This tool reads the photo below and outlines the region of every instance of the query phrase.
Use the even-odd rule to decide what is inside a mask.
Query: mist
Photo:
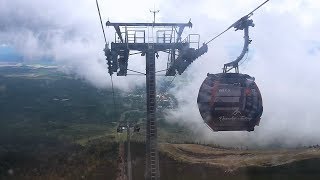
[[[237,32],[231,30],[209,45],[209,51],[191,65],[183,75],[177,77],[174,83],[176,87],[169,91],[174,94],[180,103],[178,109],[168,111],[166,118],[168,122],[178,124],[192,130],[199,141],[236,146],[269,146],[274,144],[291,147],[320,144],[319,113],[318,107],[320,98],[316,95],[320,90],[320,83],[316,80],[320,73],[317,68],[320,64],[320,38],[319,34],[320,24],[319,2],[308,0],[299,0],[294,2],[287,0],[269,2],[252,16],[256,26],[250,29],[250,37],[253,41],[250,46],[248,59],[240,66],[240,72],[248,74],[255,77],[263,98],[264,111],[260,125],[252,132],[212,132],[204,123],[199,113],[196,101],[199,88],[207,73],[221,73],[223,64],[236,58],[241,51],[243,40],[243,35],[241,31]],[[59,3],[52,1],[31,0],[27,2],[22,0],[6,0],[0,2],[0,44],[8,44],[16,48],[19,53],[23,55],[24,62],[31,62],[44,58],[51,58],[63,72],[73,74],[99,88],[106,88],[111,86],[103,51],[104,43],[95,3],[94,1],[76,0],[67,0]],[[121,22],[152,21],[152,16],[148,11],[154,7],[161,10],[157,17],[156,22],[188,22],[190,17],[194,28],[184,30],[188,33],[200,33],[202,42],[206,41],[222,31],[264,1],[249,0],[245,1],[220,1],[216,0],[186,1],[179,0],[171,1],[164,0],[158,1],[138,0],[140,1],[99,1],[102,15],[104,21]],[[130,76],[126,77],[114,77],[116,87],[127,92],[135,87],[144,85],[145,77]],[[129,61],[129,69],[145,71],[144,57],[134,56]],[[157,70],[166,69],[166,56],[161,56],[157,62]],[[107,39],[112,41],[114,37],[114,30],[106,27]]]
[[[320,43],[317,29],[320,29],[319,20],[320,14],[316,10],[319,6],[306,1],[295,2],[283,1],[272,1],[267,4],[252,17],[256,26],[250,29],[250,37],[253,41],[250,46],[248,59],[240,67],[240,72],[248,74],[256,78],[256,82],[262,94],[264,109],[260,125],[256,127],[254,132],[213,132],[204,124],[199,112],[196,101],[199,88],[208,73],[221,73],[223,64],[233,60],[241,53],[243,40],[243,32],[236,32],[231,30],[209,45],[209,52],[194,63],[183,76],[178,78],[175,89],[170,90],[179,100],[180,106],[177,110],[169,111],[167,117],[169,121],[180,124],[194,131],[200,142],[213,143],[229,146],[240,146],[265,147],[269,146],[280,147],[289,147],[306,146],[320,143],[319,117],[320,113],[317,109],[320,98],[316,96],[320,89],[320,84],[317,80],[320,74],[318,69],[320,53],[319,49]],[[212,34],[217,34],[233,23],[237,18],[224,19],[217,18],[212,20],[213,24],[207,22],[202,19],[198,22],[192,21],[199,29],[201,35]],[[250,1],[245,8],[238,8],[244,12],[229,12],[235,17],[241,17],[255,7],[258,2]],[[217,6],[210,6],[214,15],[215,10],[219,11],[218,7],[222,6],[228,9],[228,1]],[[206,28],[198,26],[208,26],[213,32],[201,31]],[[188,12],[198,8],[196,7],[187,8],[182,11]]]
[[[35,63],[44,58],[52,60],[54,64],[56,64],[60,70],[66,73],[75,75],[75,77],[86,81],[98,88],[106,88],[111,86],[110,80],[103,50],[105,45],[96,7],[95,1],[79,0],[81,1],[69,0],[58,3],[55,1],[50,1],[32,0],[27,2],[22,0],[0,1],[0,43],[14,47],[23,58],[23,63]],[[139,77],[115,77],[115,86],[125,91],[128,91],[133,88],[144,83],[144,79]],[[114,35],[110,28],[107,29],[107,36],[110,41],[113,40]],[[138,64],[142,65],[144,63],[138,60]],[[134,79],[136,83],[130,83]],[[141,70],[145,69],[138,65]],[[108,2],[101,2],[102,5]],[[105,10],[109,8],[100,8]],[[104,17],[105,22],[108,19]]]

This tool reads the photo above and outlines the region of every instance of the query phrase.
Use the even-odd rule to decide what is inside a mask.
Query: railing
[[[190,47],[197,49],[199,49],[200,45],[199,47],[200,37],[200,35],[198,34],[190,34],[181,42],[184,43],[189,43]]]
[[[156,42],[159,43],[175,43],[175,41],[176,33],[172,30],[158,30],[156,33]]]
[[[146,41],[146,34],[145,30],[128,30],[124,32],[121,32],[121,35],[124,41],[123,43],[145,43]],[[176,43],[176,33],[172,30],[158,30],[156,33],[156,43]],[[190,34],[181,42],[184,43],[188,43],[190,47],[197,49],[199,48],[200,36],[199,34]],[[121,43],[121,41],[116,32],[115,34],[115,41],[113,42],[120,43]]]
[[[145,30],[128,30],[126,34],[126,32],[122,32],[121,35],[124,39],[124,43],[145,43]],[[113,42],[120,43],[121,43],[121,41],[116,32],[115,34],[115,41]]]

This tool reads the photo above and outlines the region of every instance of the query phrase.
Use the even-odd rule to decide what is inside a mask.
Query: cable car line
[[[249,27],[254,27],[253,21],[249,19],[253,14],[270,0],[266,0],[252,11],[235,22],[225,30],[208,41],[201,47],[197,49],[192,49],[182,50],[178,54],[169,51],[172,55],[176,57],[168,69],[157,71],[157,72],[167,71],[166,76],[174,76],[162,93],[166,93],[169,90],[177,75],[182,73],[185,69],[191,63],[197,58],[206,53],[208,49],[207,45],[212,42],[232,28],[244,31],[244,45],[240,55],[234,61],[224,64],[223,73],[211,74],[208,73],[199,90],[197,102],[200,113],[206,124],[214,131],[253,131],[255,126],[259,125],[260,120],[263,110],[262,97],[258,87],[255,82],[255,78],[248,75],[239,73],[239,67],[248,57],[248,52],[251,41],[249,37]],[[141,52],[129,54],[128,41],[120,43],[126,43],[127,47],[122,49],[117,53],[117,48],[113,48],[113,51],[107,48],[110,46],[106,43],[105,53],[107,57],[112,84],[114,107],[115,105],[115,98],[114,93],[113,80],[111,75],[119,69],[118,75],[123,76],[127,75],[125,71],[131,71],[137,73],[131,75],[146,75],[147,73],[140,72],[135,70],[127,69],[127,61],[129,55],[139,54]],[[147,102],[155,102],[155,66],[154,59],[146,57],[149,66],[145,66],[152,69],[152,79],[148,81],[151,86],[151,90],[147,88],[151,99]],[[107,26],[113,25],[119,37],[121,37],[121,33],[119,30],[120,23],[110,23],[108,20]],[[155,133],[146,135],[149,141],[148,148],[152,147],[154,151],[156,148],[152,142],[151,136],[154,137]],[[98,1],[96,0],[101,25],[105,41],[106,41],[104,29],[101,18]],[[181,31],[176,29],[176,33],[181,36],[184,27],[190,26],[187,24],[181,24],[183,27]],[[163,49],[158,48],[156,51],[149,52],[149,57],[153,56]],[[155,110],[153,105],[148,107],[148,112],[154,114]],[[152,49],[156,46],[151,46],[148,42],[148,48]],[[231,69],[235,69],[235,73],[228,73]],[[153,121],[155,120],[154,116],[148,116]],[[136,45],[134,50],[141,50]],[[151,130],[156,133],[156,127]],[[122,63],[119,68],[117,63]],[[125,23],[125,26],[133,24]],[[151,164],[150,159],[146,159]],[[240,62],[245,57],[244,61]],[[168,51],[162,51],[167,53]],[[147,23],[145,24],[149,27]]]
[[[241,66],[245,60],[246,61],[248,57],[248,50],[249,52],[248,46],[251,42],[248,35],[248,27],[250,26],[254,26],[253,21],[248,19],[253,15],[253,13],[256,11],[269,1],[270,0],[267,0],[265,1],[253,10],[246,15],[241,18],[235,22],[225,30],[208,41],[209,42],[207,42],[203,44],[207,45],[212,42],[219,37],[229,30],[234,27],[237,30],[244,30],[245,32],[245,42],[243,50],[239,57],[235,60],[229,63],[225,64],[223,70],[225,74],[234,68],[236,69],[236,72],[238,72],[238,62],[242,60],[244,55],[246,54],[247,55],[244,61],[240,63]],[[177,75],[175,75],[164,92],[166,92],[169,88],[169,87],[173,82],[176,76]],[[231,66],[231,68],[226,68],[229,66]],[[220,75],[219,77],[219,81],[221,79]]]
[[[131,53],[128,55],[135,55],[143,53],[141,52],[137,52],[135,53]]]
[[[167,77],[166,74],[156,74],[156,76],[163,76]]]
[[[256,79],[246,74],[240,74],[238,66],[240,61],[247,55],[245,59],[240,65],[248,59],[248,47],[251,42],[249,38],[249,26],[254,27],[253,21],[249,19],[253,14],[257,10],[270,0],[265,1],[248,14],[239,19],[225,30],[204,44],[198,49],[190,47],[190,43],[194,43],[189,40],[185,42],[181,42],[181,36],[185,27],[192,27],[192,23],[154,23],[111,23],[107,21],[106,26],[114,26],[116,33],[122,42],[114,42],[116,46],[111,45],[111,49],[109,49],[99,7],[98,0],[96,0],[96,4],[105,43],[105,49],[104,49],[111,81],[113,99],[114,115],[119,111],[116,107],[113,78],[112,74],[117,72],[117,76],[126,76],[128,71],[138,73],[133,75],[146,76],[146,94],[147,106],[146,129],[146,168],[145,179],[160,179],[157,125],[156,120],[156,103],[157,99],[156,92],[156,73],[166,71],[165,76],[174,76],[162,93],[166,93],[179,73],[181,75],[192,62],[208,51],[208,44],[212,42],[219,37],[232,28],[239,30],[244,30],[244,46],[240,55],[234,61],[224,64],[223,73],[211,74],[208,73],[199,90],[197,101],[200,114],[208,127],[214,131],[254,131],[255,126],[259,125],[261,116],[263,111],[262,97],[258,87],[254,81]],[[161,47],[154,44],[153,29],[159,25],[167,27],[170,26],[175,29],[177,36],[177,42],[163,43]],[[135,41],[129,45],[127,26],[137,26],[140,25],[148,27],[148,43],[145,42],[146,38],[143,34],[144,42],[140,44]],[[140,54],[146,57],[146,73],[128,69],[128,59],[130,55]],[[155,57],[159,58],[158,51],[169,53],[172,59],[168,59],[168,69],[155,71],[156,67]],[[123,41],[120,26],[125,28],[126,41]],[[226,73],[235,68],[236,73]],[[151,38],[149,35],[149,28],[152,27]],[[134,50],[139,52],[130,54],[130,50]],[[184,43],[189,46],[184,49]],[[127,124],[128,133],[131,132]],[[127,160],[127,164],[132,161]],[[175,53],[178,49],[178,54]],[[167,49],[168,51],[162,50]]]
[[[126,70],[129,71],[137,73],[143,75],[147,75],[144,73],[139,71],[128,69]]]
[[[110,76],[112,88],[113,102],[114,110],[116,110],[115,96],[114,89],[113,77],[111,76]]]
[[[241,18],[230,26],[225,30],[216,36],[211,39],[207,42],[205,44],[207,45],[216,39],[229,30],[233,27],[236,27],[244,21],[251,17],[255,11],[262,7],[265,4],[270,0],[267,0],[261,4],[256,8],[252,11],[243,17]]]
[[[105,34],[104,28],[102,20],[99,6],[98,1],[99,0],[96,0],[97,11],[98,11],[100,22],[104,38],[106,45],[107,45],[106,35]],[[110,75],[112,90],[113,102],[113,106],[115,112],[116,110],[115,95],[114,90],[114,86],[113,79],[112,75]]]
[[[241,18],[230,26],[225,30],[207,42],[206,44],[209,44],[227,31],[232,28],[236,30],[243,30],[244,34],[244,43],[243,48],[239,56],[234,60],[228,63],[224,64],[223,73],[218,73],[212,74],[208,73],[199,90],[197,101],[199,110],[202,117],[206,124],[214,131],[254,131],[255,126],[259,125],[261,116],[263,112],[262,96],[256,83],[255,82],[255,78],[249,75],[239,73],[239,62],[242,61],[240,65],[247,60],[249,48],[251,41],[249,37],[249,27],[254,27],[253,20],[249,19],[253,14],[257,10],[270,0],[267,0],[245,16]],[[235,69],[235,73],[229,73],[231,69]]]
[[[155,73],[163,72],[168,70],[169,69],[165,69],[157,71]]]
[[[239,66],[243,64],[244,62],[248,60],[249,52],[250,51],[247,51],[245,59],[239,64]]]
[[[237,66],[241,66],[248,58],[249,51],[246,52],[246,56],[245,59]],[[232,67],[226,70],[225,71],[226,73],[233,69],[235,67]]]
[[[144,76],[146,75],[140,74],[127,74],[127,76]]]
[[[177,73],[172,79],[167,87],[162,93],[165,93],[169,90],[170,86],[173,82],[177,76]]]
[[[102,29],[102,30],[104,37],[105,43],[107,43],[106,37],[104,29],[102,20],[99,6],[98,1],[99,0],[96,0],[96,4],[99,16]]]

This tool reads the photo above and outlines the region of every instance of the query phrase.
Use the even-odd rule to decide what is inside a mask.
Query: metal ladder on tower
[[[151,31],[150,33],[150,27],[148,27],[148,48],[150,49],[154,49],[154,34],[153,36],[154,32],[153,29],[154,29],[152,26]]]
[[[149,123],[147,124],[149,129],[149,133],[148,135],[150,139],[149,144],[149,153],[148,155],[150,159],[150,179],[153,180],[157,180],[159,176],[159,165],[158,152],[157,141],[157,137],[156,112],[156,90],[155,85],[156,87],[155,76],[155,62],[154,57],[155,59],[154,44],[153,29],[152,27],[151,34],[149,28],[148,31],[148,50],[150,53],[149,55],[153,57],[149,59],[147,63],[148,67],[148,74],[147,78],[148,84],[148,93],[147,91],[148,97],[148,101]]]

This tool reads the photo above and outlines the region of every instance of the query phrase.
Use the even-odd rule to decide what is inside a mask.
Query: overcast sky
[[[170,91],[175,94],[181,105],[177,111],[169,112],[167,118],[168,122],[177,122],[193,130],[199,135],[199,139],[227,144],[247,145],[253,144],[266,145],[277,143],[293,146],[297,145],[320,144],[320,122],[319,99],[320,85],[318,80],[320,63],[320,1],[310,0],[272,0],[259,10],[252,17],[256,26],[250,29],[251,44],[248,59],[240,68],[241,72],[254,76],[263,96],[264,110],[260,126],[256,128],[256,132],[235,132],[213,133],[204,125],[197,108],[196,99],[199,88],[207,73],[220,73],[223,64],[236,58],[241,51],[243,40],[242,32],[230,30],[210,45],[208,53],[203,56],[189,67],[186,73],[174,80],[176,87]],[[24,0],[1,0],[0,5],[0,46],[10,46],[15,48],[17,52],[23,56],[23,61],[30,63],[37,59],[50,58],[65,71],[74,73],[98,88],[104,88],[110,86],[110,80],[108,76],[103,51],[104,43],[99,20],[94,0],[66,0],[62,1]],[[126,0],[100,0],[100,9],[105,23],[108,19],[112,22],[139,22],[144,21],[151,22],[153,18],[149,10],[155,8],[161,10],[156,19],[157,22],[188,22],[190,18],[193,24],[193,29],[186,29],[186,33],[200,33],[202,43],[219,33],[260,4],[264,0],[227,0],[223,1],[213,0],[156,0]],[[144,77],[115,77],[116,86],[125,90],[144,84]],[[144,57],[132,57],[129,68],[144,71]],[[166,56],[161,56],[157,63],[158,70],[165,68]],[[112,42],[114,35],[114,29],[106,28],[108,40]]]

